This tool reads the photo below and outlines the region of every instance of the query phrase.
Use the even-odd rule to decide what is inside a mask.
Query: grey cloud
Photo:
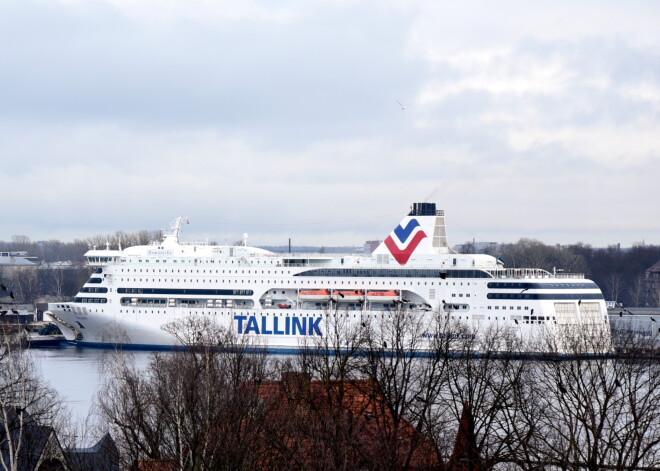
[[[1,113],[5,116],[22,116],[27,119],[120,122],[182,127],[217,126],[241,132],[247,128],[271,138],[284,134],[287,139],[318,138],[323,134],[348,135],[374,132],[371,123],[392,104],[396,95],[413,94],[409,79],[420,73],[419,66],[405,59],[402,39],[408,25],[394,12],[357,6],[344,10],[323,8],[300,23],[229,22],[222,24],[182,21],[168,27],[123,17],[106,6],[86,7],[81,13],[66,6],[43,8],[42,4],[27,2],[4,7],[3,41],[0,57],[7,69],[0,79],[0,92],[5,98]]]
[[[189,15],[161,20],[100,3],[22,1],[0,2],[0,149],[3,190],[18,195],[2,224],[5,240],[13,233],[26,233],[34,238],[162,228],[177,213],[191,217],[190,234],[215,234],[218,240],[247,231],[257,241],[263,233],[274,239],[334,240],[343,244],[386,235],[411,203],[430,195],[447,210],[452,241],[461,242],[461,235],[480,235],[483,240],[503,240],[528,235],[553,241],[611,243],[606,215],[611,208],[626,214],[626,228],[611,236],[638,241],[637,232],[658,226],[638,209],[638,198],[651,202],[660,198],[651,176],[658,174],[658,154],[651,134],[658,125],[658,103],[625,94],[625,90],[660,83],[657,48],[639,44],[625,29],[616,39],[605,26],[594,34],[534,34],[523,17],[499,24],[497,12],[479,18],[490,26],[482,31],[470,19],[411,7],[396,9],[386,3],[282,4],[300,14],[269,22],[261,17],[208,21]],[[540,74],[551,90],[532,85],[536,72],[556,60],[561,66],[557,76]],[[471,68],[455,58],[493,54],[502,51],[494,60]],[[419,97],[433,83],[446,93],[442,99],[425,102]],[[425,38],[414,28],[422,15],[436,34]],[[442,50],[453,60],[430,59],[425,48]],[[628,151],[631,163],[619,166],[619,149]],[[602,191],[603,187],[621,189],[615,195]],[[403,112],[396,99],[412,104]],[[506,82],[521,80],[520,89]]]

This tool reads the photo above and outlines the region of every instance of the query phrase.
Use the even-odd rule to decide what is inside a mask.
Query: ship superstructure
[[[224,246],[185,244],[179,240],[182,219],[178,218],[162,240],[151,245],[130,247],[122,250],[92,249],[85,254],[88,264],[96,269],[72,302],[49,304],[47,313],[58,325],[68,339],[83,345],[112,345],[119,343],[136,347],[177,347],[178,339],[162,327],[172,322],[191,317],[206,317],[242,336],[253,337],[255,345],[274,351],[295,352],[326,334],[326,327],[332,316],[343,316],[358,325],[364,325],[365,318],[388,323],[388,316],[402,310],[429,320],[436,316],[477,328],[497,326],[521,338],[589,326],[608,328],[607,312],[601,291],[596,284],[578,275],[556,275],[540,269],[505,268],[501,261],[487,254],[458,254],[448,246],[444,214],[431,203],[415,203],[409,213],[371,255],[301,255],[279,254],[247,245],[247,236],[242,245]]]

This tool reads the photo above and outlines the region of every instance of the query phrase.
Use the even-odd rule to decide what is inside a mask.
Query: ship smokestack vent
[[[427,203],[413,203],[411,211],[408,216],[436,216],[436,207],[435,203]]]

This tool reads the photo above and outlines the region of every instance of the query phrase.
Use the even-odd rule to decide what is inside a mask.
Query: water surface
[[[49,386],[56,390],[64,403],[70,410],[74,420],[84,420],[90,413],[97,394],[101,386],[110,375],[104,366],[107,362],[109,354],[132,355],[137,366],[144,367],[148,364],[149,358],[152,352],[145,351],[116,352],[111,349],[84,348],[71,345],[67,346],[30,349],[37,371],[48,382]]]

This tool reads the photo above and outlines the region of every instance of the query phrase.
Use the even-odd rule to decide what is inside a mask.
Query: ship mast
[[[186,220],[188,219],[180,216],[176,217],[170,225],[171,233],[165,234],[163,242],[164,245],[170,243],[179,244],[179,235],[181,230],[181,226],[184,219]]]
[[[178,243],[181,225],[183,218],[180,216],[176,218],[175,219],[171,225],[172,234]]]

